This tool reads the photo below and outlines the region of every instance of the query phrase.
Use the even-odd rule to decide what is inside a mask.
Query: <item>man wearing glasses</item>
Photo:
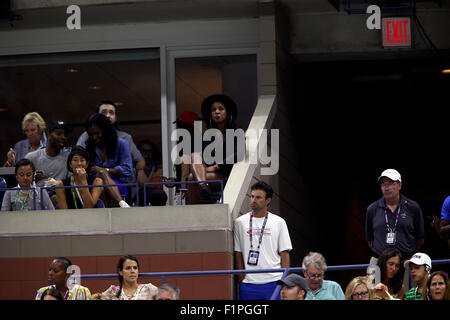
[[[424,221],[422,212],[420,206],[414,201],[407,198],[400,193],[402,182],[400,174],[396,169],[386,169],[378,179],[383,197],[370,205],[367,210],[365,227],[366,231],[366,239],[370,248],[372,249],[372,257],[369,264],[376,264],[379,256],[386,248],[397,248],[402,254],[404,259],[408,259],[416,252],[420,249],[424,241]]]
[[[338,283],[330,280],[324,280],[324,277],[327,266],[326,261],[322,254],[315,252],[311,252],[306,256],[304,258],[302,264],[303,271],[308,287],[305,300],[345,300],[345,296],[342,289]]]

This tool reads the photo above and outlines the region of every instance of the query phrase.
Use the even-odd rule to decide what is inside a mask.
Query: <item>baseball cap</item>
[[[399,172],[397,170],[393,169],[387,169],[383,171],[381,175],[378,179],[378,182],[382,177],[386,177],[392,180],[393,181],[400,181],[401,183],[401,176]]]
[[[49,133],[51,133],[53,130],[61,128],[65,130],[67,134],[71,132],[72,131],[72,127],[67,124],[63,121],[59,120],[55,121],[53,121],[47,128]]]
[[[427,254],[418,252],[419,253],[415,253],[411,258],[411,259],[406,261],[406,264],[409,265],[409,263],[413,263],[417,265],[425,265],[429,267],[430,270],[432,267],[431,259]]]
[[[277,285],[286,285],[290,287],[294,286],[298,286],[306,291],[308,290],[308,287],[306,279],[299,275],[294,273],[291,273],[283,279],[281,279],[277,281]]]
[[[172,123],[174,123],[182,122],[189,125],[193,125],[195,120],[200,120],[200,118],[197,113],[189,111],[185,111]]]

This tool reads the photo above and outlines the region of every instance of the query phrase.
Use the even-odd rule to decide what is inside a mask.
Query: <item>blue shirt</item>
[[[444,201],[441,211],[441,220],[446,220],[450,221],[450,196],[448,196]]]
[[[132,165],[131,154],[127,143],[122,139],[118,138],[115,154],[114,158],[110,158],[106,156],[105,162],[102,163],[98,147],[96,147],[96,154],[95,159],[92,164],[92,166],[97,166],[105,168],[113,168],[121,174],[119,176],[110,174],[113,179],[116,179],[122,183],[127,183],[127,177],[132,174]]]
[[[328,280],[323,280],[322,285],[322,287],[314,293],[309,289],[308,288],[307,293],[305,299],[306,300],[345,300],[345,296],[340,285],[336,282]]]

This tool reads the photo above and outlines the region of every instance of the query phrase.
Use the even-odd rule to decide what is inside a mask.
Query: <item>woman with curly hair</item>
[[[118,138],[117,133],[113,126],[107,117],[102,114],[97,113],[90,116],[86,124],[86,131],[89,137],[86,143],[86,149],[89,155],[89,160],[91,167],[89,174],[102,178],[104,184],[127,184],[127,178],[132,175],[132,163],[131,154],[127,142],[122,139]],[[130,207],[122,198],[128,196],[128,191],[126,186],[114,186],[105,188],[107,195],[116,203],[121,207]],[[105,206],[110,207],[113,205],[105,199]]]

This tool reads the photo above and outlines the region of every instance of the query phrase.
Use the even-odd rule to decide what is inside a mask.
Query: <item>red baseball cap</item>
[[[178,117],[179,118],[172,123],[175,123],[182,122],[189,125],[193,125],[195,120],[200,120],[200,118],[197,113],[189,111],[185,111]]]

